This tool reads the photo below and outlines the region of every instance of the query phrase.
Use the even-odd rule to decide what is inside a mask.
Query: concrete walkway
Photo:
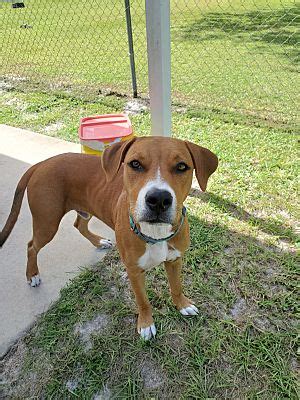
[[[4,355],[10,347],[34,321],[37,315],[45,311],[53,301],[57,299],[61,288],[78,272],[80,266],[86,266],[94,264],[106,254],[98,251],[72,226],[77,213],[73,212],[66,215],[62,221],[56,237],[39,253],[39,262],[42,284],[36,288],[32,288],[27,284],[25,276],[27,243],[31,238],[31,216],[25,195],[19,218],[11,235],[0,251],[0,357]],[[57,154],[68,152],[80,152],[80,145],[38,134],[21,129],[0,125],[0,230],[2,229],[10,210],[15,189],[20,178],[30,165]],[[94,218],[91,222],[91,229],[107,238],[114,239],[113,231]]]

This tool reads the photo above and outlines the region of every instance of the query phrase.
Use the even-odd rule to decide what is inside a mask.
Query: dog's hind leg
[[[78,231],[96,247],[100,249],[107,249],[112,247],[112,243],[111,241],[93,233],[89,231],[88,226],[88,224],[92,217],[93,216],[87,213],[84,213],[84,217],[82,216],[80,211],[80,213],[77,213],[77,217],[74,223],[74,227],[78,229]]]
[[[38,217],[33,215],[33,236],[32,240],[28,242],[27,257],[28,257],[27,264],[26,275],[28,283],[33,287],[38,286],[41,281],[38,268],[37,261],[37,257],[40,250],[48,243],[52,240],[56,233],[58,229],[60,221],[63,215],[63,212],[62,215],[58,216],[51,215],[51,219],[46,217],[45,215]]]

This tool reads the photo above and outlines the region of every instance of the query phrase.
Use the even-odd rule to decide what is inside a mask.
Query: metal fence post
[[[130,62],[132,81],[133,97],[137,99],[137,89],[136,72],[135,68],[134,49],[133,45],[132,26],[131,21],[130,4],[130,0],[125,0],[125,6],[126,20],[127,30],[128,40],[129,52]]]
[[[148,64],[148,74],[149,84],[150,104],[152,125],[151,130],[152,135],[167,136],[171,136],[171,77],[170,42],[170,0],[146,0],[146,18],[147,40]]]

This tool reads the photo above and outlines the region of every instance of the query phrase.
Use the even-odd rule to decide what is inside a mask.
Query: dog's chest
[[[156,266],[165,261],[173,261],[180,257],[181,253],[176,249],[168,245],[168,242],[164,241],[159,243],[151,244],[146,244],[146,249],[144,254],[139,258],[138,263],[139,267],[145,270],[148,270]],[[153,227],[145,223],[141,223],[142,232],[148,236],[152,237],[156,239],[169,236],[171,232],[171,226],[166,224],[162,224],[158,227]]]
[[[147,244],[145,253],[139,258],[138,264],[143,270],[148,270],[156,266],[165,261],[173,261],[177,259],[182,254],[178,250],[174,249],[169,249],[166,241],[161,243],[153,244]]]

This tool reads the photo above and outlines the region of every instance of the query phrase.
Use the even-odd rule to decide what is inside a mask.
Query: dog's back
[[[0,246],[1,248],[9,236],[17,220],[26,188],[28,191],[28,199],[31,210],[33,214],[43,213],[44,216],[51,212],[62,216],[71,209],[85,209],[85,205],[90,191],[91,183],[94,182],[101,185],[105,185],[105,175],[102,169],[101,162],[98,156],[72,153],[66,153],[48,159],[33,166],[27,170],[20,180],[15,191],[13,202],[10,213],[3,229],[0,233]]]

